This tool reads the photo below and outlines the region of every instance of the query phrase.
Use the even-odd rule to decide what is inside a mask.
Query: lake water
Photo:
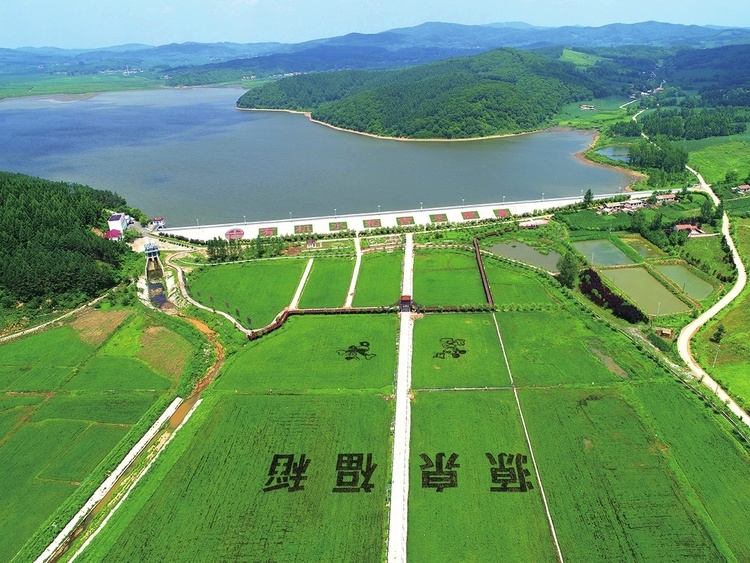
[[[13,99],[0,102],[0,169],[114,190],[151,216],[164,215],[171,226],[285,218],[349,213],[429,207],[496,202],[574,196],[590,188],[595,194],[616,192],[629,182],[623,171],[583,163],[572,156],[589,146],[591,135],[572,131],[549,131],[505,138],[463,142],[398,142],[342,132],[310,122],[304,116],[278,112],[251,112],[234,109],[242,90],[211,88],[110,93],[68,101],[44,99]]]

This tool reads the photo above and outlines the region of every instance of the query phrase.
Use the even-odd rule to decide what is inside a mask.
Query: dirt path
[[[690,341],[700,328],[741,294],[747,282],[747,273],[731,236],[729,219],[726,212],[723,217],[722,228],[723,235],[731,251],[734,263],[737,269],[737,281],[726,295],[682,330],[677,340],[678,352],[696,378],[712,391],[746,425],[750,428],[750,417],[728,394],[693,358],[690,348]],[[698,178],[702,190],[710,196],[716,205],[720,203],[719,199],[710,188],[699,173],[688,167],[691,172]]]

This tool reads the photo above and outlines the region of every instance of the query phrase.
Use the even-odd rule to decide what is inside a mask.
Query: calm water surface
[[[82,183],[115,191],[151,216],[164,215],[172,226],[280,218],[337,214],[411,208],[481,203],[546,198],[576,195],[590,188],[595,193],[614,192],[629,182],[625,172],[581,163],[571,155],[586,148],[592,137],[582,132],[550,131],[507,138],[465,142],[396,142],[347,133],[309,122],[304,116],[278,112],[238,112],[233,105],[243,91],[232,89],[188,89],[111,93],[65,102],[43,99],[17,99],[0,102],[0,169],[26,173],[52,179]]]

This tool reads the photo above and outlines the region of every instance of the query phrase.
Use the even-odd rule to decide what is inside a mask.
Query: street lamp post
[[[337,215],[337,210],[338,209],[334,208],[334,216],[336,219]]]
[[[465,198],[462,198],[461,202],[462,200],[462,207],[464,206]]]
[[[246,215],[243,215],[243,223],[246,224]]]
[[[293,212],[289,211],[289,219],[291,222],[292,218],[292,213]]]
[[[423,202],[420,201],[420,210],[424,209],[423,208]]]
[[[379,216],[381,211],[381,207],[380,205],[376,206],[378,207],[378,214]]]
[[[546,193],[542,192],[542,201],[544,201],[544,198],[545,194]]]
[[[504,205],[505,201],[505,197],[507,196],[503,195],[502,198],[503,196],[503,201],[502,201]]]
[[[720,349],[720,343],[717,348],[716,352],[712,365],[712,367],[716,367],[715,366],[718,356]]]

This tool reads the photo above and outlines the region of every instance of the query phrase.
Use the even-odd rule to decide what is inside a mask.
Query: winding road
[[[734,286],[715,304],[689,324],[683,328],[677,340],[678,352],[696,378],[712,391],[744,424],[750,427],[750,417],[728,394],[714,379],[709,376],[693,357],[690,348],[690,341],[702,326],[739,296],[747,282],[747,273],[731,236],[729,219],[726,212],[723,217],[722,228],[723,235],[731,251],[734,263],[737,269],[737,280]],[[720,201],[699,173],[691,168],[687,167],[698,179],[700,183],[700,189],[710,195],[715,204],[719,205]]]

